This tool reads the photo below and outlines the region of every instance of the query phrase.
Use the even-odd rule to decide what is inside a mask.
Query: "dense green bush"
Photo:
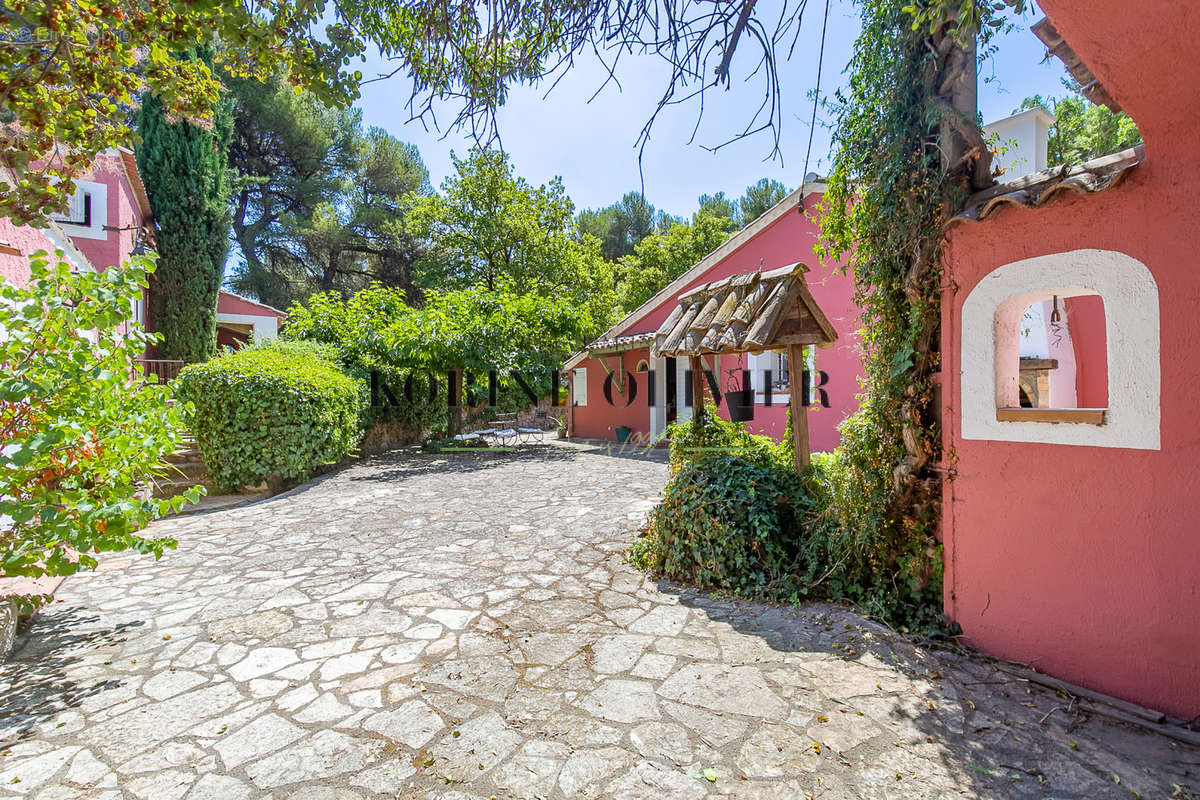
[[[896,507],[891,475],[880,466],[895,462],[904,455],[900,444],[886,434],[878,420],[873,397],[865,396],[859,411],[841,424],[842,446],[833,452],[815,455],[807,484],[815,509],[809,521],[809,562],[823,564],[820,594],[828,598],[849,600],[867,612],[900,628],[931,635],[945,632],[942,610],[942,548],[931,533],[938,523],[929,509],[924,517],[904,517]]]
[[[719,419],[711,407],[700,429],[690,423],[671,426],[671,475],[661,503],[651,512],[649,533],[635,544],[631,556],[635,565],[672,578],[748,596],[797,597],[804,578],[812,572],[805,560],[804,519],[810,504],[792,465],[790,450],[767,437],[748,434],[742,425]]]
[[[875,465],[892,457],[894,444],[869,422],[871,413],[852,416],[842,427],[843,440],[852,446],[812,456],[812,467],[800,478],[795,471],[788,435],[782,443],[748,433],[743,425],[719,419],[710,406],[700,429],[690,423],[670,426],[670,477],[661,503],[651,512],[647,534],[633,545],[630,558],[637,567],[697,586],[783,602],[816,599],[852,602],[870,615],[927,635],[942,632],[940,548],[879,514],[892,485]]]
[[[335,366],[340,365],[341,351],[335,346],[321,342],[283,338],[272,338],[257,342],[241,350],[264,351],[305,359],[313,359],[327,362]]]
[[[152,521],[197,499],[204,491],[194,486],[181,497],[163,500],[146,497],[145,486],[170,475],[166,457],[178,448],[185,432],[182,407],[168,404],[168,387],[130,380],[147,345],[156,339],[134,324],[124,336],[110,334],[126,321],[132,299],[141,298],[155,264],[144,257],[99,273],[88,270],[75,271],[59,251],[52,260],[42,251],[30,255],[30,285],[24,289],[0,279],[0,576],[61,576],[96,567],[98,553],[132,550],[159,558],[175,541],[138,535]]]
[[[362,434],[361,420],[367,404],[366,384],[349,376],[309,345],[274,344],[240,350],[181,370],[177,385],[180,396],[195,405],[191,426],[213,480],[219,487],[230,489],[276,479],[292,481],[307,478],[317,466],[340,461],[356,449]]]

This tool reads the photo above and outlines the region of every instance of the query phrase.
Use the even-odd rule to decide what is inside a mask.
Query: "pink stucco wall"
[[[625,405],[628,395],[622,395],[612,388],[613,406],[604,398],[603,389],[608,373],[597,359],[587,359],[578,366],[587,369],[587,406],[572,406],[570,429],[573,435],[580,437],[614,440],[616,427],[624,425],[647,441],[650,433],[649,384],[649,373],[636,371],[638,362],[649,359],[648,348],[626,351],[621,358],[637,387],[632,401]],[[780,441],[786,432],[787,411],[787,395],[776,394],[771,407],[756,403],[754,419],[745,423],[749,432],[771,436]],[[833,415],[833,409],[809,408],[810,425],[826,422],[820,415]],[[826,424],[822,429],[824,446],[813,444],[813,450],[832,449],[828,441],[838,433]],[[722,396],[717,413],[724,419],[730,418]],[[611,356],[606,360],[610,369],[617,370],[618,356]],[[713,403],[713,399],[706,382],[705,402]],[[664,397],[656,397],[656,404],[666,402]],[[725,377],[722,373],[720,386],[723,393]],[[679,370],[687,370],[686,365],[680,361]],[[682,410],[684,396],[677,399]]]
[[[575,406],[570,409],[570,430],[572,435],[580,437],[616,440],[615,429],[623,424],[633,431],[648,437],[650,424],[650,415],[648,403],[648,374],[635,372],[639,361],[649,357],[647,348],[625,352],[619,356],[611,356],[606,360],[610,369],[616,370],[619,358],[625,369],[632,374],[637,386],[636,394],[628,407],[624,406],[629,394],[623,396],[613,389],[613,405],[609,405],[603,394],[603,386],[608,373],[597,359],[588,359],[578,366],[587,370],[587,406]]]
[[[1081,408],[1103,408],[1107,406],[1108,388],[1105,318],[1102,298],[1094,296],[1067,298],[1065,305],[1071,332],[1071,340],[1075,365],[1075,383],[1076,405]]]
[[[15,226],[9,218],[0,217],[0,240],[5,241],[20,251],[21,255],[0,253],[0,279],[22,287],[27,285],[30,277],[28,261],[29,255],[40,250],[52,254],[54,250],[54,246],[41,230],[25,226]]]
[[[1200,152],[1194,129],[1200,118],[1200,71],[1185,38],[1200,25],[1200,10],[1189,4],[1154,2],[1133,6],[1112,0],[1043,0],[1042,8],[1083,59],[1137,121],[1145,137],[1147,158],[1124,184],[1099,195],[1064,199],[1042,209],[1008,209],[989,222],[952,228],[947,262],[952,284],[943,301],[944,411],[945,451],[953,471],[944,488],[945,606],[973,645],[1072,681],[1190,719],[1200,712],[1200,542],[1195,521],[1200,515],[1200,366],[1200,283],[1196,269],[1200,232],[1193,213],[1199,195],[1190,171]],[[1145,263],[1158,285],[1161,341],[1161,450],[1143,450],[966,440],[959,436],[961,309],[968,292],[993,269],[1024,258],[1085,248],[1119,251]],[[1085,401],[1100,377],[1085,370],[1080,385]]]
[[[71,242],[97,272],[121,264],[128,260],[136,242],[137,231],[143,220],[140,208],[120,155],[100,155],[90,168],[79,176],[80,180],[104,183],[107,188],[106,226],[110,226],[105,239],[94,239],[71,235]],[[28,226],[16,226],[7,218],[0,218],[0,238],[21,251],[21,255],[0,254],[0,278],[22,286],[27,285],[30,276],[27,258],[34,252],[40,250],[53,254],[55,246],[42,230]],[[61,229],[69,235],[72,227],[65,225]],[[127,323],[122,323],[117,329],[124,333]]]
[[[1043,301],[1041,306],[1049,357],[1057,362],[1057,366],[1049,373],[1050,395],[1048,399],[1050,407],[1067,408],[1079,407],[1078,398],[1078,376],[1076,358],[1077,352],[1074,342],[1077,326],[1070,321],[1070,309],[1064,307],[1067,301],[1063,301],[1064,308],[1061,312],[1066,314],[1065,323],[1055,324],[1051,321],[1052,301]]]
[[[833,450],[841,440],[836,426],[857,408],[857,396],[862,373],[860,348],[856,332],[860,326],[858,306],[854,303],[854,283],[852,275],[842,273],[840,262],[822,263],[813,252],[820,233],[814,208],[822,195],[812,193],[803,200],[804,214],[796,211],[784,215],[682,289],[681,294],[701,284],[760,269],[768,270],[801,261],[809,266],[808,283],[814,298],[838,332],[839,340],[833,347],[817,350],[816,367],[830,376],[823,388],[828,392],[830,408],[809,408],[810,443],[813,450]],[[646,404],[645,375],[639,376],[639,394],[631,408],[614,409],[604,402],[601,390],[606,371],[596,359],[587,359],[578,366],[587,368],[589,407],[574,410],[573,435],[614,439],[613,429],[624,423],[635,431],[649,432],[649,410]],[[782,439],[786,424],[786,400],[769,408],[759,404],[747,429]],[[626,326],[619,335],[655,331],[677,305],[677,295],[667,299],[642,318]],[[633,372],[639,359],[648,358],[647,349],[626,353],[627,369]],[[726,416],[722,402],[720,414]],[[724,391],[724,375],[720,385]]]
[[[142,221],[141,213],[119,156],[113,155],[100,155],[82,179],[107,184],[107,224],[119,230],[111,230],[106,238],[101,240],[78,237],[72,240],[99,271],[120,264],[128,259],[135,244],[137,231]]]
[[[251,301],[225,291],[221,291],[218,296],[217,313],[246,315],[268,317],[274,317],[282,322],[287,316],[262,304]]]
[[[142,224],[142,214],[119,155],[100,155],[90,168],[79,176],[80,180],[102,183],[107,186],[107,206],[106,223],[111,229],[103,240],[72,236],[70,240],[98,271],[127,261],[135,245],[138,227]],[[26,226],[15,226],[9,218],[0,218],[0,240],[6,240],[23,252],[22,256],[0,254],[0,275],[12,282],[23,284],[28,280],[28,255],[39,249],[52,253],[55,248],[41,230]],[[71,233],[71,226],[62,226],[65,232]]]

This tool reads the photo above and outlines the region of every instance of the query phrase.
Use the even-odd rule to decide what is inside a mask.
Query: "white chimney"
[[[1039,106],[984,125],[984,136],[993,151],[993,168],[999,168],[1003,170],[999,177],[1000,183],[1006,183],[1029,174],[1047,169],[1050,165],[1048,161],[1049,129],[1056,119],[1045,109]]]

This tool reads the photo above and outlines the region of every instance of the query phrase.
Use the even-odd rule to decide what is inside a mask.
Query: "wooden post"
[[[804,348],[800,345],[791,344],[787,349],[788,358],[790,407],[792,420],[792,431],[795,467],[798,473],[802,473],[809,465],[810,461],[807,409],[803,399],[804,387],[803,377],[804,359]]]
[[[568,371],[567,386],[568,391],[567,398],[567,406],[565,414],[568,435],[573,434],[574,412],[574,370]],[[559,386],[555,383],[553,388],[556,400]]]
[[[448,435],[453,436],[461,434],[462,407],[465,403],[465,398],[463,394],[463,369],[455,369],[450,372],[450,380],[448,410]]]
[[[699,356],[691,355],[689,359],[692,376],[693,424],[698,431],[703,425],[704,372],[702,360]]]

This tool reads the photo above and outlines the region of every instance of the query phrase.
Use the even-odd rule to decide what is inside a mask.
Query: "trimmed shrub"
[[[215,485],[228,490],[269,480],[299,481],[308,477],[317,466],[339,462],[354,451],[362,435],[361,417],[367,406],[366,386],[342,372],[332,361],[317,355],[311,345],[298,348],[294,343],[243,349],[182,370],[176,384],[178,395],[195,406],[191,426]]]
[[[333,345],[314,341],[282,338],[271,338],[262,340],[241,349],[241,351],[263,351],[306,359],[315,359],[327,362],[336,366],[340,365],[341,359],[341,352],[339,348]],[[351,371],[343,369],[346,373]]]
[[[790,450],[767,437],[750,435],[742,425],[719,419],[710,409],[700,432],[690,423],[671,427],[671,475],[661,503],[651,513],[648,534],[634,543],[630,559],[639,567],[680,581],[754,597],[786,597],[800,592],[800,580],[811,572],[804,563],[803,519],[810,504],[791,462]]]

